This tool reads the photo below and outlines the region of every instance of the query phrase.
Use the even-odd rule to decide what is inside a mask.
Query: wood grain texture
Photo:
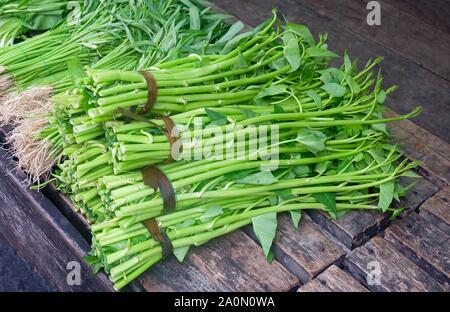
[[[448,0],[418,0],[414,1],[406,0],[389,0],[389,3],[393,6],[404,12],[419,18],[422,23],[426,23],[436,28],[446,32],[450,34],[450,4]]]
[[[275,259],[297,276],[302,283],[308,282],[332,264],[338,264],[342,259],[348,250],[334,239],[329,236],[319,227],[304,213],[297,230],[294,226],[288,214],[281,214],[279,217],[277,233],[272,249],[275,255]],[[255,235],[251,233],[250,234],[255,240]]]
[[[392,206],[404,208],[408,211],[416,210],[421,204],[437,192],[439,191],[439,187],[435,185],[426,179],[421,178],[419,181],[406,177],[401,177],[399,182],[403,185],[408,185],[413,182],[417,182],[409,191],[406,196],[401,198],[400,202],[394,201]]]
[[[200,292],[231,291],[226,285],[222,284],[214,283],[191,263],[190,256],[187,256],[182,264],[173,256],[166,260],[157,264],[148,270],[144,275],[139,278],[139,282],[146,291],[153,292],[157,292],[161,291],[166,292],[189,292],[193,291]]]
[[[366,288],[357,281],[350,275],[334,265],[332,265],[314,279],[306,284],[302,286],[298,289],[298,292],[368,292],[367,288]]]
[[[443,284],[449,289],[450,283],[450,259],[448,256],[450,249],[450,236],[441,231],[436,227],[424,219],[416,213],[412,213],[411,215],[397,223],[390,226],[386,229],[384,236],[386,240],[390,242],[407,257],[415,262],[420,267]]]
[[[224,237],[215,239],[202,246],[191,249],[182,265],[176,263],[174,258],[170,260],[165,268],[166,262],[162,262],[161,266],[153,268],[144,278],[142,285],[148,290],[155,290],[159,289],[181,291],[191,289],[209,291],[288,291],[298,285],[298,279],[284,268],[278,261],[274,260],[271,264],[267,262],[260,247],[242,231],[237,231]],[[151,274],[156,270],[161,270],[155,275]],[[176,278],[173,282],[167,279]],[[156,286],[157,282],[162,284]]]
[[[51,183],[42,190],[42,192],[61,212],[77,230],[83,236],[85,240],[91,243],[92,237],[87,219],[75,211],[72,202],[63,194],[58,191],[53,183]]]
[[[352,249],[366,242],[389,224],[389,216],[380,213],[375,211],[354,211],[350,212],[336,220],[331,220],[326,213],[319,211],[312,211],[308,213],[313,220],[346,246],[347,248]]]
[[[344,269],[357,279],[361,283],[370,290],[375,291],[389,291],[406,292],[429,291],[444,291],[445,287],[439,283],[430,275],[401,253],[391,244],[382,238],[378,237],[374,237],[364,245],[353,250],[344,260]],[[373,271],[370,265],[372,261],[378,262],[380,270],[380,275],[379,284],[375,283],[368,283],[367,278]]]
[[[388,226],[390,215],[381,213],[376,211],[356,211],[350,212],[336,220],[332,220],[326,213],[319,211],[312,211],[308,214],[315,222],[325,229],[348,248],[352,249],[364,243]],[[407,196],[401,199],[400,203],[394,202],[393,206],[405,208],[409,211],[414,210],[424,201],[438,191],[438,187],[425,179],[421,179],[411,190]]]
[[[433,183],[441,188],[449,184],[450,178],[450,144],[449,144],[422,128],[421,128],[409,120],[404,120],[399,122],[389,124],[389,128],[393,135],[393,141],[399,144],[408,157],[412,159],[421,161],[421,165],[418,169],[422,175]],[[398,116],[399,115],[391,110],[386,110],[385,116],[389,118]]]
[[[382,64],[385,87],[395,84],[399,86],[400,90],[390,95],[386,104],[396,112],[402,114],[412,111],[417,105],[422,105],[424,109],[421,115],[414,119],[414,122],[446,141],[450,142],[449,108],[450,104],[450,82],[434,74],[420,66],[388,49],[380,44],[354,32],[352,29],[337,22],[323,12],[321,13],[304,5],[300,5],[294,0],[275,1],[271,0],[260,1],[256,0],[237,1],[229,0],[212,0],[215,4],[232,14],[242,21],[254,26],[270,17],[272,8],[276,6],[280,9],[280,17],[282,13],[289,21],[306,24],[316,36],[319,33],[328,33],[329,48],[341,54],[347,49],[352,57],[358,57],[363,64],[370,58],[381,56],[385,59]]]
[[[450,235],[450,202],[449,204],[450,196],[450,186],[442,190],[432,197],[430,198],[421,205],[419,214],[425,219],[437,227],[442,231],[448,235]]]
[[[16,248],[20,257],[33,265],[42,277],[46,279],[50,287],[59,291],[112,291],[112,285],[104,274],[93,275],[92,271],[82,258],[89,250],[89,245],[52,203],[39,192],[26,190],[21,183],[23,177],[11,172],[12,168],[4,152],[0,150],[0,229],[1,227],[0,238]],[[81,286],[70,286],[67,282],[67,276],[69,272],[66,267],[70,261],[78,261],[81,266]]]
[[[385,47],[393,52],[438,75],[450,81],[450,63],[442,61],[447,58],[450,50],[450,34],[428,24],[422,22],[420,18],[404,12],[391,5],[389,0],[379,0],[381,11],[381,25],[374,25],[372,26],[367,23],[367,16],[370,11],[365,8],[368,1],[350,0],[343,1],[339,0],[316,1],[312,0],[296,0],[297,5],[302,6],[307,6],[316,10],[319,14],[327,16],[337,23],[366,38]]]

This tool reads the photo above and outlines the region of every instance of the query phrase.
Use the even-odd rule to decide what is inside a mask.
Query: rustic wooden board
[[[194,248],[190,251],[182,265],[175,263],[176,259],[169,259],[168,263],[164,262],[158,267],[153,268],[143,278],[142,286],[148,290],[170,290],[179,291],[187,290],[214,291],[218,290],[223,291],[288,291],[298,285],[298,279],[290,273],[276,260],[271,263],[267,262],[260,247],[242,231],[238,231],[211,241],[202,246]]]
[[[442,190],[432,197],[430,198],[421,205],[419,214],[424,218],[437,227],[442,231],[448,235],[450,235],[450,202],[449,204],[450,196],[450,186]]]
[[[141,277],[138,280],[141,285],[146,291],[153,292],[157,292],[161,291],[166,292],[189,292],[193,291],[204,292],[227,291],[232,291],[224,285],[215,284],[206,276],[192,264],[189,256],[188,255],[182,264],[173,256],[157,264],[151,268]]]
[[[450,82],[434,74],[418,65],[375,42],[354,32],[352,29],[333,20],[325,12],[320,13],[304,5],[300,5],[294,0],[276,1],[272,0],[268,1],[248,0],[239,2],[231,0],[212,1],[244,22],[254,26],[268,18],[273,7],[278,7],[283,15],[290,21],[306,24],[314,34],[321,33],[328,33],[330,48],[341,54],[347,49],[352,57],[358,57],[363,64],[370,58],[382,55],[385,59],[382,65],[385,87],[394,84],[399,86],[400,90],[390,95],[386,104],[397,112],[402,114],[410,112],[418,105],[424,105],[423,113],[414,119],[416,123],[450,143],[450,124],[448,120],[448,116],[450,93]]]
[[[332,265],[314,279],[298,289],[298,292],[368,292],[367,288],[366,288],[357,281],[350,275],[336,266]]]
[[[381,213],[374,211],[358,211],[350,212],[336,220],[331,220],[326,213],[319,211],[312,211],[308,213],[314,221],[324,228],[348,248],[352,249],[364,243],[372,237],[388,226],[390,215]],[[411,192],[398,203],[394,203],[395,206],[406,208],[409,210],[414,210],[424,201],[438,190],[436,186],[423,178],[412,188]]]
[[[431,276],[402,254],[391,244],[382,238],[378,237],[374,237],[364,245],[353,250],[344,260],[344,269],[370,290],[375,291],[398,291],[402,292],[411,291],[444,291],[445,287],[439,283]],[[373,261],[379,262],[380,276],[380,284],[370,285],[367,282],[367,278],[372,271],[369,265]]]
[[[39,192],[27,190],[21,183],[23,177],[11,172],[11,163],[7,158],[4,151],[0,151],[0,228],[4,229],[0,233],[2,240],[14,246],[21,258],[33,265],[43,278],[47,280],[49,286],[60,291],[112,291],[112,285],[104,274],[93,275],[91,270],[82,258],[89,249],[89,245],[52,203]],[[69,272],[66,267],[70,261],[78,261],[81,266],[81,286],[70,286],[67,282],[67,276]]]
[[[425,177],[433,183],[442,188],[449,184],[450,178],[450,145],[439,138],[433,135],[425,129],[421,128],[409,120],[404,120],[396,123],[392,123],[388,126],[394,137],[394,141],[400,144],[402,149],[410,159],[420,160],[422,163],[418,171]],[[391,110],[387,110],[384,116],[391,117],[395,117],[399,115]]]
[[[425,23],[419,18],[413,15],[404,12],[391,5],[389,0],[379,0],[381,11],[381,25],[372,26],[367,24],[367,16],[369,12],[366,8],[366,1],[344,0],[329,0],[325,1],[303,0],[296,0],[298,6],[307,6],[332,19],[336,22],[346,27],[370,40],[379,44],[393,51],[397,54],[441,76],[448,80],[450,79],[450,63],[441,61],[448,58],[448,51],[450,51],[450,34]]]
[[[294,226],[288,214],[281,214],[279,218],[277,232],[273,247],[272,249],[275,255],[275,259],[297,276],[302,283],[308,282],[332,264],[339,264],[348,251],[344,246],[328,235],[304,213],[297,230]],[[247,231],[252,238],[257,240],[252,230],[248,227]]]
[[[436,227],[424,219],[416,213],[412,213],[411,215],[397,223],[390,226],[386,230],[384,236],[386,240],[390,242],[407,257],[415,262],[420,267],[443,284],[449,289],[450,283],[450,259],[448,255],[450,248],[450,236],[441,231]]]
[[[353,211],[336,220],[331,220],[327,214],[320,211],[312,211],[308,213],[314,221],[328,231],[332,235],[346,246],[347,248],[352,249],[364,243],[383,229],[389,224],[389,216],[373,211]]]
[[[389,0],[389,3],[396,7],[400,10],[407,13],[415,16],[421,19],[422,23],[424,22],[434,27],[450,33],[450,22],[449,18],[450,14],[450,6],[448,1],[436,0],[418,1],[402,0]]]
[[[58,191],[53,183],[45,187],[42,192],[61,212],[90,244],[92,237],[87,219],[82,216],[76,212],[70,199],[63,194]]]
[[[415,210],[427,199],[432,196],[439,191],[439,187],[427,180],[422,178],[413,186],[409,192],[405,197],[401,198],[400,202],[396,202],[394,199],[393,206],[398,207],[404,208],[409,211]],[[410,178],[402,177],[400,180],[403,185],[407,185],[415,181]]]

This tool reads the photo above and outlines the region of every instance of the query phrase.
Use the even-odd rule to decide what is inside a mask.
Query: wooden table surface
[[[274,248],[275,259],[271,264],[267,263],[250,227],[213,241],[190,251],[182,265],[173,257],[154,266],[126,289],[136,291],[436,291],[449,290],[450,262],[449,258],[450,212],[449,196],[450,162],[450,82],[450,63],[448,59],[450,44],[449,5],[447,1],[431,0],[425,1],[381,0],[381,26],[367,26],[365,1],[349,0],[342,1],[290,0],[279,1],[261,0],[212,0],[218,7],[253,27],[270,16],[272,7],[277,6],[289,21],[307,24],[314,34],[328,32],[330,48],[340,53],[347,49],[352,57],[358,57],[363,62],[372,57],[385,56],[382,66],[386,85],[397,84],[401,88],[386,102],[390,109],[385,113],[390,116],[409,112],[416,105],[424,106],[424,112],[417,118],[392,124],[390,129],[408,157],[423,161],[417,172],[424,177],[398,206],[409,207],[399,220],[391,222],[387,216],[371,212],[350,213],[335,222],[320,212],[307,213],[303,218],[297,231],[287,216],[280,215],[278,233]],[[19,258],[31,266],[50,290],[69,291],[113,291],[112,286],[103,272],[94,276],[82,258],[89,249],[89,233],[86,222],[73,211],[69,202],[50,186],[40,192],[28,190],[23,186],[21,174],[12,171],[11,160],[0,150],[0,241],[12,247]],[[67,264],[74,260],[81,264],[82,285],[70,286],[67,282]],[[380,283],[371,283],[367,278],[373,268],[373,260],[380,265]]]

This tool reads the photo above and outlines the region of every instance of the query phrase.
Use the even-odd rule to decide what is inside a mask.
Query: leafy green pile
[[[21,39],[25,39],[28,32],[44,31],[50,29],[62,22],[66,18],[70,18],[71,14],[74,19],[81,10],[82,1],[52,0],[0,0],[0,48],[13,45],[16,40]]]
[[[70,156],[60,167],[57,176],[59,187],[69,194],[91,221],[94,239],[89,261],[108,272],[117,289],[122,288],[151,266],[163,258],[163,249],[142,222],[154,217],[173,245],[175,255],[182,261],[190,246],[197,246],[252,222],[267,258],[271,258],[270,248],[275,235],[277,213],[289,211],[296,226],[303,210],[316,209],[328,212],[331,218],[337,218],[351,210],[376,210],[397,215],[403,210],[392,206],[392,202],[408,190],[398,182],[401,177],[418,177],[409,170],[417,165],[403,159],[396,146],[389,145],[386,123],[413,117],[419,113],[419,108],[408,115],[387,119],[382,118],[382,108],[386,97],[395,87],[383,91],[381,74],[375,76],[373,69],[381,60],[369,61],[360,72],[345,54],[342,68],[328,67],[327,60],[337,56],[327,49],[324,36],[317,43],[307,36],[307,29],[301,25],[288,24],[282,29],[272,28],[276,20],[272,19],[250,33],[241,36],[234,47],[228,53],[191,56],[160,64],[149,69],[158,84],[158,100],[152,111],[136,117],[125,112],[131,107],[137,107],[136,113],[146,104],[149,90],[142,74],[128,71],[90,71],[87,77],[80,80],[70,103],[87,111],[79,125],[72,127],[75,140],[81,144],[89,137],[96,140],[94,148],[77,149],[69,147],[64,153]],[[170,115],[173,122],[183,131],[180,140],[194,136],[195,120],[201,120],[203,130],[228,130],[226,138],[204,134],[192,149],[182,148],[182,159],[168,164],[173,147],[164,131],[166,125],[159,114]],[[263,151],[259,148],[252,152],[249,146],[261,144],[257,139],[245,140],[241,157],[229,159],[217,158],[230,145],[233,152],[238,152],[238,135],[246,131],[244,127],[254,126],[258,135],[264,125],[278,128],[277,134],[269,132],[269,138],[276,135],[281,140]],[[142,169],[157,164],[171,182],[176,195],[176,212],[166,213],[164,196],[146,184]],[[207,148],[211,153],[195,160],[195,151]],[[275,166],[271,157],[275,146],[278,159]]]
[[[206,1],[161,1],[147,0],[141,1],[132,6],[122,1],[109,1],[89,6],[89,11],[83,11],[80,25],[69,25],[65,23],[47,32],[10,47],[0,54],[0,64],[4,65],[4,71],[0,71],[0,93],[4,84],[5,99],[0,106],[0,125],[15,124],[15,130],[8,136],[12,149],[11,153],[19,159],[18,167],[28,172],[31,181],[36,182],[41,177],[46,177],[53,166],[61,157],[62,148],[77,143],[74,137],[72,127],[84,122],[86,115],[83,106],[72,105],[71,101],[76,97],[70,89],[76,79],[83,75],[86,68],[93,71],[109,69],[122,70],[136,70],[148,68],[156,63],[173,59],[191,54],[203,53],[207,50],[211,52],[222,49],[228,39],[233,38],[243,26],[240,22],[230,26],[224,23],[225,15],[212,12]],[[90,132],[79,144],[96,139]],[[26,49],[27,53],[17,53]],[[101,136],[102,132],[97,131],[97,135]]]
[[[69,30],[65,24],[11,47],[9,52],[0,54],[0,64],[5,61],[9,73],[15,72],[16,83],[25,86],[46,85],[39,77],[44,71],[39,62],[44,58],[53,64],[50,80],[57,93],[51,97],[50,114],[33,120],[37,123],[27,146],[13,136],[21,165],[36,179],[57,164],[53,176],[58,188],[70,197],[78,211],[85,215],[91,224],[93,236],[92,250],[86,258],[98,271],[102,268],[108,273],[116,288],[121,289],[165,256],[167,247],[148,225],[148,220],[155,221],[163,236],[170,240],[175,255],[181,262],[191,246],[196,246],[252,223],[266,257],[272,259],[271,247],[276,233],[278,212],[289,212],[296,228],[304,210],[323,210],[334,220],[353,210],[373,210],[398,216],[403,210],[395,205],[413,184],[403,186],[399,180],[418,178],[411,170],[418,164],[408,161],[389,140],[386,124],[416,116],[420,109],[396,118],[384,118],[382,113],[386,97],[397,88],[382,89],[382,76],[374,70],[382,59],[371,60],[361,68],[345,54],[340,68],[329,66],[329,60],[339,57],[327,48],[326,36],[321,35],[317,42],[306,26],[291,23],[281,24],[275,16],[249,32],[240,33],[243,24],[225,25],[224,16],[213,13],[206,1],[143,1],[132,6],[120,2],[102,3],[84,16],[82,26]],[[175,194],[168,194],[160,173],[169,180]],[[22,43],[33,54],[15,56],[12,51],[20,51]],[[19,122],[17,138],[28,137]],[[157,91],[148,83],[149,74],[156,81]],[[71,44],[63,53],[59,39]],[[73,58],[76,49],[87,53]],[[156,97],[156,103],[149,109],[149,100]],[[180,133],[173,136],[171,122]],[[90,56],[94,49],[98,54],[95,59]],[[151,184],[156,181],[160,190]]]

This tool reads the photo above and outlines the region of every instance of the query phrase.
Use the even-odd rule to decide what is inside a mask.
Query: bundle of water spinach
[[[104,267],[117,289],[121,289],[164,257],[166,247],[150,233],[144,221],[154,218],[171,243],[175,255],[181,262],[191,246],[197,246],[251,223],[267,258],[271,256],[271,247],[277,227],[277,213],[287,212],[291,214],[294,226],[298,226],[303,211],[310,209],[324,210],[334,219],[354,210],[376,210],[396,216],[403,210],[392,203],[405,194],[418,176],[411,171],[417,164],[404,158],[395,145],[390,145],[386,124],[415,116],[420,112],[419,108],[409,114],[395,118],[383,118],[382,109],[387,96],[395,87],[383,90],[381,74],[375,75],[373,69],[381,60],[369,61],[361,71],[345,54],[341,68],[329,67],[326,62],[336,55],[327,49],[322,35],[318,44],[304,25],[289,24],[281,30],[272,30],[272,24],[266,24],[256,36],[242,40],[239,47],[225,55],[192,56],[174,61],[151,70],[158,84],[158,100],[153,111],[133,120],[124,120],[120,109],[145,105],[148,98],[147,83],[140,73],[110,71],[93,73],[83,83],[93,86],[87,102],[90,118],[94,124],[102,121],[106,134],[104,145],[91,158],[85,157],[65,172],[73,176],[82,175],[85,170],[107,170],[111,173],[96,179],[95,186],[77,196],[86,203],[96,199],[92,210],[101,211],[103,221],[92,224],[93,238],[92,250],[87,259],[99,269]],[[176,211],[166,212],[166,197],[147,184],[145,170],[149,165],[156,166],[165,174],[175,191]],[[171,140],[167,132],[168,125],[160,115],[168,116],[177,126],[176,140]],[[398,181],[405,178],[414,180],[410,185],[403,185]],[[264,40],[270,40],[271,44],[263,46]]]

